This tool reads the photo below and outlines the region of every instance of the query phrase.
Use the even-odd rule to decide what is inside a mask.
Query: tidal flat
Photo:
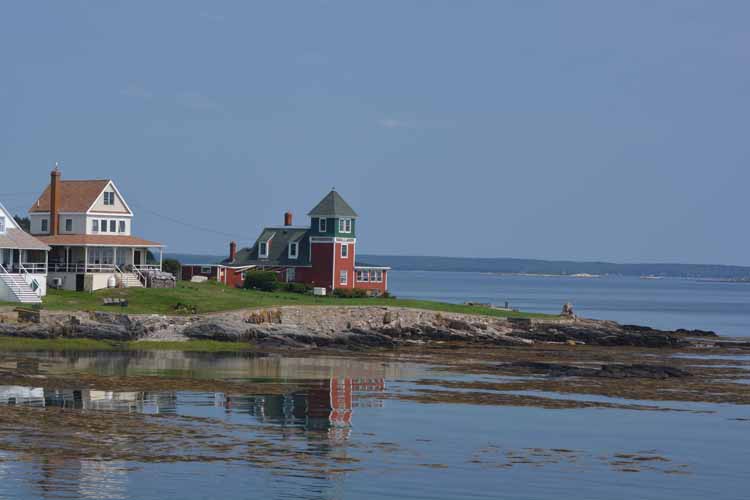
[[[495,498],[509,487],[517,498],[600,498],[614,487],[641,498],[699,498],[712,488],[715,498],[732,498],[748,480],[745,469],[749,452],[741,445],[748,430],[750,398],[747,383],[750,355],[743,349],[657,349],[539,344],[531,347],[474,346],[448,342],[436,346],[351,352],[329,350],[225,352],[153,350],[13,351],[0,356],[0,498],[159,498],[172,491],[184,498],[207,498],[220,486],[226,497],[241,497],[248,491],[273,497],[321,498]],[[602,367],[621,367],[601,375]],[[642,366],[670,368],[643,371]]]

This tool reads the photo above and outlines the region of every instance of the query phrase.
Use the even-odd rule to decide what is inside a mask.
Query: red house
[[[233,241],[230,245],[230,257],[222,262],[218,280],[231,285],[241,286],[243,273],[251,269],[277,271],[280,281],[304,283],[331,291],[335,289],[365,289],[375,296],[387,291],[387,275],[390,268],[364,265],[356,262],[356,227],[358,215],[336,191],[332,190],[308,215],[311,221],[309,227],[296,227],[292,225],[292,213],[285,213],[283,226],[265,227],[253,246],[237,251]]]

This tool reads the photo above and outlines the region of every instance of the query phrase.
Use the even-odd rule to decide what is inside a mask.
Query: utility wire
[[[173,223],[199,231],[201,231],[216,234],[237,240],[244,239],[243,237],[237,237],[237,235],[200,226],[178,219],[174,217],[159,213],[149,209],[142,204],[137,202],[131,204],[138,207],[141,210],[149,214],[169,221]]]

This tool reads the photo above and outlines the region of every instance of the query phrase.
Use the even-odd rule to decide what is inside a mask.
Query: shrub
[[[281,287],[284,291],[293,293],[306,294],[312,291],[313,287],[307,284],[303,283],[297,283],[291,282],[293,283],[286,283]]]
[[[338,288],[333,290],[333,296],[340,298],[365,298],[369,296],[367,289],[360,289],[356,288],[352,289],[344,289]]]
[[[254,289],[267,292],[277,291],[279,285],[278,278],[276,273],[271,271],[251,271],[246,273],[244,284],[244,288],[249,289]]]
[[[180,268],[181,268],[181,264],[178,260],[169,258],[171,259],[164,259],[162,266],[162,270],[175,276],[175,277],[179,276]]]

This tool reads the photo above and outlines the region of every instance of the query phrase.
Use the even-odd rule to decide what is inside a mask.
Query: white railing
[[[161,271],[161,266],[157,265],[153,265],[152,264],[148,265],[136,265],[132,266],[133,268],[138,270],[141,271]]]
[[[15,264],[6,266],[0,266],[0,272],[8,274],[21,274],[25,273],[32,274],[47,274],[47,265],[44,263],[23,263],[21,264]]]
[[[95,264],[91,263],[87,264],[81,263],[50,263],[49,266],[50,272],[58,272],[81,273],[89,272],[94,273],[114,273],[119,272],[118,267],[114,264]]]
[[[20,264],[21,268],[25,269],[27,273],[34,274],[47,274],[47,263],[27,263],[29,262]]]
[[[25,282],[29,285],[34,293],[39,296],[41,295],[41,288],[40,284],[30,271],[26,268],[24,264],[19,264],[19,270],[24,277]]]

